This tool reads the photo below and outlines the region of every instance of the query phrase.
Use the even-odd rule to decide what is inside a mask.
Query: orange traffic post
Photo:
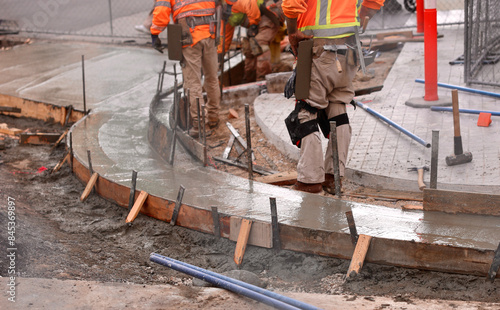
[[[417,29],[417,33],[422,34],[424,33],[424,0],[416,0],[416,13]]]

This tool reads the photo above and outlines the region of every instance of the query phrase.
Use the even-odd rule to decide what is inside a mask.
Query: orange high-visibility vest
[[[166,1],[162,0],[156,0],[155,9],[154,7],[152,25],[150,29],[152,35],[159,35],[167,26],[170,22],[170,14],[172,14],[173,22],[177,23],[178,19],[189,17],[211,16],[215,14],[216,6],[216,0],[170,0]],[[197,25],[190,30],[193,41],[192,45],[194,45],[201,40],[210,37],[216,37],[210,33],[210,25],[208,24]],[[226,3],[231,4],[235,3],[231,0],[226,0]]]
[[[385,0],[283,0],[282,7],[284,15],[289,18],[297,18],[297,26],[300,31],[307,35],[312,35],[316,38],[339,38],[352,35],[360,24],[359,19],[358,12],[361,5],[374,9],[380,9]]]

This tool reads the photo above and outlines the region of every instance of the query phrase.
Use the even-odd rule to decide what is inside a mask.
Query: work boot
[[[322,183],[314,183],[310,184],[297,181],[292,187],[292,189],[305,192],[312,193],[321,193],[322,191]]]
[[[325,180],[322,184],[323,189],[327,192],[331,194],[335,195],[335,178],[333,174],[325,174]],[[342,179],[340,179],[340,186],[342,189]]]
[[[191,127],[188,132],[189,135],[193,138],[199,138],[199,132],[198,127]],[[211,136],[213,133],[212,129],[211,131],[209,127],[210,126],[206,126],[205,128],[205,132],[206,136],[207,137]],[[200,133],[203,135],[203,132]]]
[[[208,119],[208,126],[210,129],[217,128],[219,124],[220,120],[217,115],[217,117],[211,118],[210,116]]]

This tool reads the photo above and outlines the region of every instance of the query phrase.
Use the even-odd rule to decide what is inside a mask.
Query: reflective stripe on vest
[[[193,16],[211,16],[215,14],[215,8],[208,8],[210,9],[205,9],[193,10],[181,13],[179,13],[176,17],[177,20],[183,18]]]
[[[155,3],[155,7],[161,7],[159,6],[171,8],[171,6],[170,2],[166,1],[159,1]]]
[[[193,4],[208,3],[207,7],[210,7],[212,3],[215,11],[216,2],[212,0],[183,0],[185,1],[176,2],[174,5],[174,6],[173,10],[176,11],[186,6]]]
[[[357,13],[360,6],[363,0],[357,0],[356,6],[356,10],[354,13],[355,18],[352,22],[346,23],[329,24],[331,18],[330,13],[332,9],[331,7],[332,1],[330,0],[317,0],[317,8],[315,21],[315,25],[311,26],[300,27],[299,30],[306,35],[312,35],[316,38],[338,38],[347,36],[351,35],[356,31],[360,24],[359,21],[359,17]]]

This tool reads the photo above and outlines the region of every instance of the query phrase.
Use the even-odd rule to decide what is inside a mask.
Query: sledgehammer
[[[459,106],[458,105],[458,92],[455,88],[452,92],[452,105],[453,111],[454,133],[454,155],[446,156],[446,162],[448,166],[450,166],[467,163],[472,161],[472,154],[469,152],[463,152],[461,135],[460,134]]]

